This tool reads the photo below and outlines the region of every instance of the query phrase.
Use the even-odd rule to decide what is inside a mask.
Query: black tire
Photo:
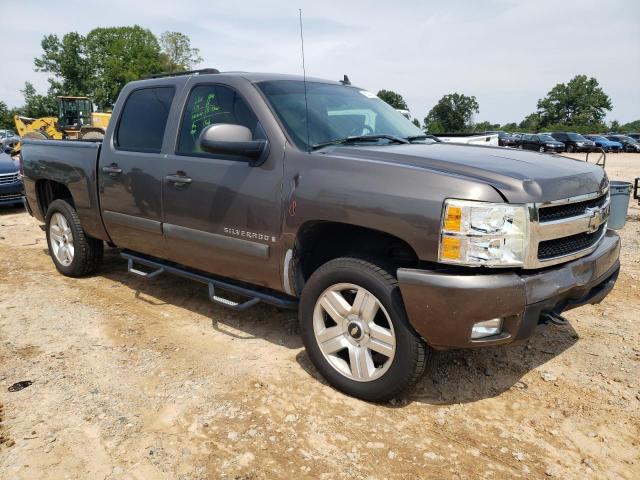
[[[103,241],[90,237],[85,233],[82,227],[76,210],[65,200],[58,199],[53,201],[48,208],[45,221],[46,225],[46,235],[49,252],[56,268],[61,274],[71,277],[80,277],[95,272],[100,265],[103,257]],[[61,214],[66,220],[73,237],[72,243],[74,248],[74,253],[73,258],[69,265],[65,265],[57,259],[52,247],[51,228],[51,220],[55,213]]]
[[[343,257],[329,261],[312,274],[305,286],[301,296],[299,310],[300,331],[308,356],[316,368],[333,387],[349,395],[368,401],[379,402],[394,398],[418,380],[424,371],[430,350],[429,348],[409,324],[396,278],[386,269],[367,260],[349,257]],[[328,288],[341,283],[350,283],[361,287],[372,293],[384,308],[389,316],[395,336],[395,353],[386,371],[378,378],[368,381],[359,381],[348,378],[331,365],[321,350],[314,332],[313,321],[314,310],[318,299]]]
[[[544,146],[540,146],[538,151],[541,153],[544,153],[545,152],[545,148]]]
[[[568,145],[566,148],[566,152],[568,153],[572,153],[574,151],[574,147],[572,145]]]

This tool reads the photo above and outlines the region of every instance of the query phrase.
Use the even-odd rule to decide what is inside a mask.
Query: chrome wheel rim
[[[396,339],[392,321],[381,302],[370,292],[362,287],[347,282],[330,286],[321,294],[316,302],[313,315],[313,328],[316,341],[324,357],[334,369],[342,375],[354,381],[365,382],[376,380],[386,373],[392,364],[396,348]]]
[[[50,243],[53,254],[57,261],[64,266],[68,266],[73,262],[74,254],[73,234],[65,217],[62,214],[55,212],[51,218],[49,230],[50,238]]]

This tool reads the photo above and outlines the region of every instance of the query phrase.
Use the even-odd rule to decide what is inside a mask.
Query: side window
[[[133,91],[127,99],[119,121],[116,137],[117,148],[124,150],[157,153],[161,151],[163,138],[168,116],[175,91],[173,87],[153,87]]]
[[[253,139],[266,139],[265,135],[254,113],[238,93],[231,88],[219,85],[200,85],[193,88],[187,101],[180,128],[177,151],[178,154],[207,154],[199,149],[197,145],[197,139],[205,127],[216,124],[232,124],[246,126],[252,133]]]

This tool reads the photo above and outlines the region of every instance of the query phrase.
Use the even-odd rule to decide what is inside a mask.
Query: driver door
[[[238,91],[230,86],[218,83],[193,83],[190,89],[178,130],[175,152],[167,157],[167,168],[163,182],[163,229],[171,260],[184,265],[220,275],[275,288],[280,286],[279,263],[274,251],[280,236],[282,213],[281,199],[283,151],[277,152],[273,147],[265,162],[257,167],[250,166],[248,161],[220,154],[207,153],[200,149],[198,139],[203,129],[213,124],[233,124],[247,127],[255,139],[267,139],[260,122]]]

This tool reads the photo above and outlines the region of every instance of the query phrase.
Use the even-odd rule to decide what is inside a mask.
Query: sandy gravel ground
[[[46,252],[45,238],[36,221],[17,209],[0,210],[0,479],[110,479],[415,478],[640,478],[640,207],[632,205],[623,235],[622,272],[614,292],[601,304],[568,312],[571,326],[540,327],[527,345],[479,351],[454,351],[434,354],[423,379],[403,397],[384,405],[370,404],[341,395],[326,385],[308,361],[295,330],[296,314],[263,306],[241,315],[210,304],[202,286],[167,276],[147,281],[130,276],[116,251],[108,250],[103,270],[97,276],[76,280],[57,274]],[[610,155],[607,170],[612,178],[629,180],[640,175],[640,154]],[[34,384],[18,392],[8,392],[8,386],[27,379]]]

